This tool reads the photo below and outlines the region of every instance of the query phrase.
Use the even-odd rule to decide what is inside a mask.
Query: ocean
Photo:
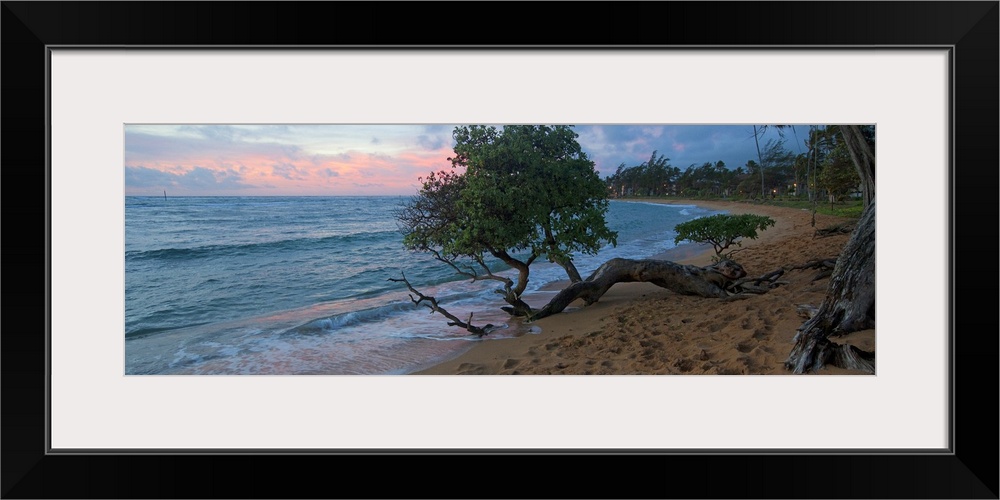
[[[511,318],[498,308],[505,304],[494,291],[496,282],[471,282],[428,255],[405,250],[393,213],[409,197],[125,197],[125,375],[211,374],[228,375],[384,375],[409,373],[456,356],[478,342],[539,333],[540,327]],[[610,257],[647,258],[674,247],[674,225],[716,212],[694,206],[612,201],[605,220],[619,234],[617,247],[607,246],[596,255],[578,255],[573,259],[584,278]],[[490,323],[506,326],[481,339],[447,323],[445,318],[411,302],[404,284],[388,281],[403,274],[423,294],[435,296],[443,307],[462,319],[473,313],[476,326]],[[561,267],[540,260],[532,265],[525,301],[538,308],[555,293],[540,290],[546,284],[567,279]],[[501,263],[494,263],[496,272],[506,273]]]

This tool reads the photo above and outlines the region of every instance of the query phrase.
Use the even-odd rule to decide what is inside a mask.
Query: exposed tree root
[[[816,372],[826,366],[833,366],[846,369],[860,370],[869,373],[875,373],[875,353],[863,350],[848,344],[838,344],[825,337],[814,335],[801,338],[801,331],[797,336],[797,344],[793,347],[785,367],[797,374]]]
[[[818,229],[814,231],[813,239],[818,238],[823,238],[841,234],[849,234],[855,229],[855,222],[846,222],[834,225],[833,225],[826,228]]]
[[[811,283],[831,276],[836,265],[837,257],[832,258],[822,259],[816,259],[799,266],[788,268],[789,270],[806,269],[817,269],[821,270],[811,279]]]
[[[797,307],[797,313],[802,317],[806,319],[810,319],[818,313],[819,308],[810,304],[798,304]]]
[[[719,299],[723,302],[732,302],[741,300],[745,300],[751,297],[751,294],[735,294]]]
[[[832,269],[835,267],[838,256],[822,259],[816,259],[809,261],[804,264],[786,268],[789,270],[818,269]]]
[[[733,283],[728,289],[735,293],[741,293],[762,294],[782,284],[788,283],[776,280],[784,274],[786,269],[782,268],[755,278],[744,278]]]

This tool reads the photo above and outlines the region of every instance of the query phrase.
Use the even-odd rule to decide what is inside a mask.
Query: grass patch
[[[831,204],[826,202],[820,202],[816,204],[816,212],[822,214],[855,219],[860,218],[864,208],[862,200],[853,200]],[[770,200],[765,203],[767,204],[784,207],[812,210],[812,203],[806,200]]]
[[[827,202],[816,202],[816,213],[854,219],[860,218],[864,208],[862,200],[850,200],[831,204]],[[700,200],[713,201],[750,202],[750,200],[731,197],[727,198],[696,196],[663,196],[637,197],[626,197],[620,199],[627,200],[670,199],[675,200],[682,199],[695,201]],[[766,200],[761,204],[782,207],[812,210],[813,204],[807,200],[802,199],[780,198]]]

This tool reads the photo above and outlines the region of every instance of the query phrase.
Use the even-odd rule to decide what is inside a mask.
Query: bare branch
[[[436,312],[443,315],[450,320],[448,326],[457,326],[481,337],[487,334],[493,329],[494,325],[488,324],[482,328],[471,325],[472,317],[472,313],[470,313],[468,322],[464,322],[439,305],[435,297],[427,296],[416,290],[406,278],[404,273],[401,273],[402,279],[388,278],[388,281],[404,283],[412,293],[409,296],[412,302],[419,307],[422,304],[430,309],[432,313]],[[414,298],[415,295],[420,298]]]
[[[468,270],[463,270],[452,260],[444,257],[436,250],[428,248],[427,250],[433,254],[435,259],[446,264],[453,269],[460,275],[469,278],[474,282],[484,280],[492,280],[504,282],[510,282],[509,278],[493,274],[478,255],[472,257],[479,265],[483,267],[487,274],[483,275],[479,274],[472,266],[468,266]]]
[[[509,278],[501,276],[495,275],[491,271],[484,261],[481,256],[475,256],[475,259],[480,266],[485,270],[486,276],[482,279],[489,279],[503,282],[508,289],[513,286],[513,281]]]
[[[719,255],[722,259],[727,259],[731,257],[738,252],[745,250],[748,248],[742,247],[733,250],[724,255],[720,254]]]

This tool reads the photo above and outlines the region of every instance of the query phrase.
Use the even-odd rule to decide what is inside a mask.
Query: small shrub
[[[716,253],[714,260],[719,260],[727,258],[723,251],[734,244],[741,247],[740,238],[757,239],[757,232],[775,225],[775,221],[769,217],[751,214],[733,215],[719,214],[692,220],[676,225],[674,229],[677,233],[675,244],[685,240],[700,243],[711,243]]]

